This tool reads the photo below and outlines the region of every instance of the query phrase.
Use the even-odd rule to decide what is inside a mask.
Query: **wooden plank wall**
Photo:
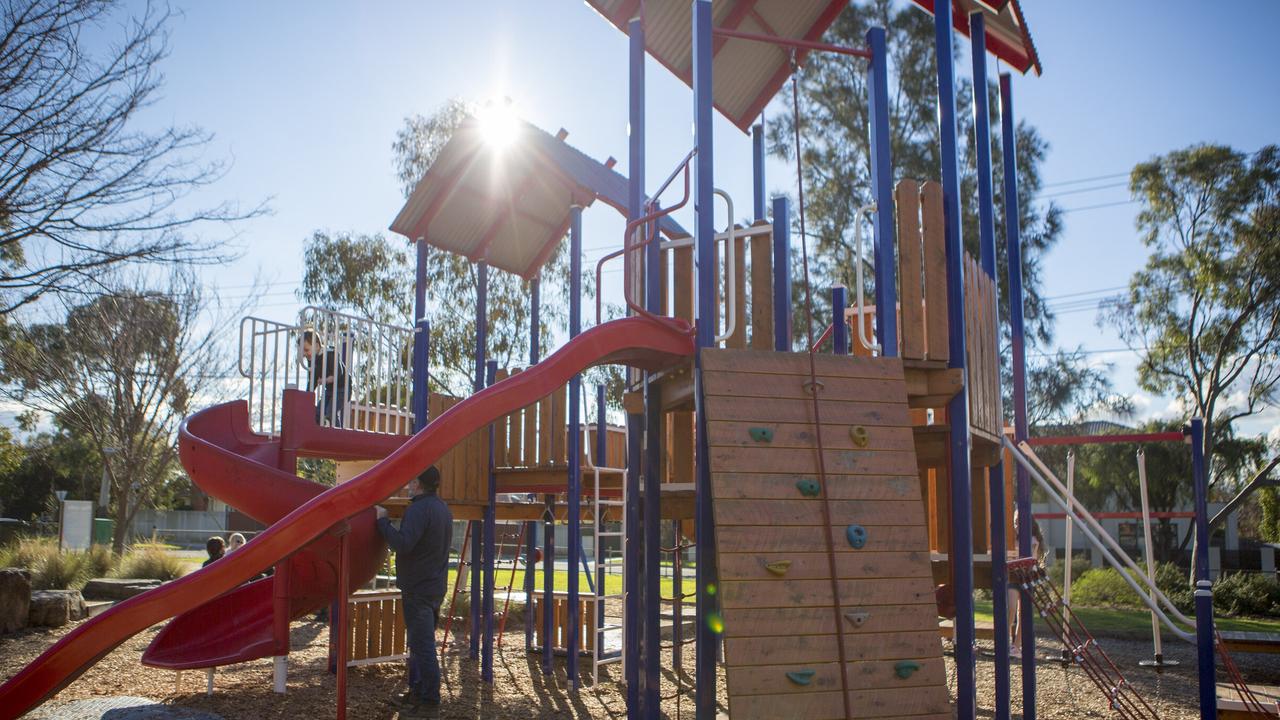
[[[488,428],[482,428],[448,451],[436,464],[441,473],[440,496],[451,501],[473,503],[487,503],[488,451]],[[429,416],[434,419],[458,403],[460,399],[440,394],[432,394],[429,398]]]
[[[1002,431],[1003,423],[997,347],[996,299],[994,281],[983,272],[979,263],[965,253],[965,291],[966,359],[968,370],[968,391],[971,427],[988,435],[990,439],[998,439]]]
[[[904,359],[944,361],[949,360],[949,338],[946,269],[945,222],[941,187],[937,182],[927,181],[921,185],[912,180],[901,180],[895,188],[895,203],[897,208],[898,262],[900,317],[900,353]]]
[[[372,593],[359,593],[349,600],[349,652],[347,661],[360,664],[398,659],[407,652],[401,595],[399,589]]]
[[[843,718],[835,611],[820,498],[803,497],[795,483],[818,476],[812,401],[807,397],[808,361],[805,355],[728,349],[702,351],[721,586],[730,716],[739,719],[790,717]],[[845,613],[868,613],[861,626],[843,618],[850,699],[861,717],[951,718],[951,710],[937,622],[929,553],[929,541],[901,362],[892,358],[851,358],[822,355],[815,357],[822,386],[822,432],[839,599]],[[866,546],[855,550],[846,539],[846,527],[853,522],[868,530]],[[908,678],[899,678],[894,666],[905,659],[920,665]],[[814,675],[807,686],[790,681],[786,673],[812,670]],[[761,443],[750,436],[752,427],[773,431],[771,440]],[[791,563],[780,577],[765,567],[778,561]]]

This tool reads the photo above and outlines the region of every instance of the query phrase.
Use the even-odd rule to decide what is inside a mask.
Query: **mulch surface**
[[[281,718],[315,720],[334,717],[335,678],[327,672],[327,625],[315,622],[296,622],[294,628],[287,695],[277,695],[271,691],[271,660],[261,660],[218,670],[213,696],[204,695],[205,677],[202,671],[174,672],[143,667],[138,659],[160,626],[128,640],[51,700],[51,704],[102,696],[131,695],[218,714],[227,720]],[[603,668],[600,687],[590,689],[590,658],[582,658],[583,691],[571,693],[560,657],[555,674],[543,675],[539,657],[525,654],[522,632],[518,629],[505,636],[494,662],[495,682],[491,686],[480,681],[478,663],[468,658],[465,645],[452,646],[443,658],[445,700],[436,718],[625,718],[625,700],[619,663]],[[1151,653],[1149,642],[1104,639],[1100,642],[1128,679],[1145,696],[1162,720],[1198,718],[1194,648],[1181,643],[1167,643],[1165,653],[1182,664],[1161,674],[1136,666]],[[1104,698],[1079,669],[1041,661],[1037,675],[1037,705],[1039,718],[1115,718]],[[354,667],[349,674],[349,718],[395,720],[402,717],[386,700],[404,689],[402,663]],[[9,678],[70,628],[31,629],[0,637],[0,678]],[[678,678],[670,669],[671,654],[664,656],[663,689],[665,717],[692,717],[692,646],[684,654],[684,672]],[[1280,684],[1280,662],[1275,656],[1239,654],[1235,659],[1250,683]],[[977,667],[979,716],[990,717],[994,693],[992,658],[980,653]],[[1021,683],[1016,667],[1012,679],[1013,717],[1020,717]],[[1044,640],[1041,657],[1058,654],[1058,646]],[[954,667],[948,658],[950,688],[955,695]],[[721,670],[720,707],[723,713],[726,701]],[[685,692],[677,693],[677,680]]]

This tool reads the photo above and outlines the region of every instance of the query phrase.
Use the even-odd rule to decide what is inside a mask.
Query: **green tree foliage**
[[[1204,450],[1211,463],[1211,482],[1240,477],[1221,450],[1236,421],[1252,416],[1275,402],[1280,365],[1274,361],[1280,350],[1280,148],[1270,145],[1251,155],[1218,145],[1196,145],[1137,165],[1130,176],[1130,190],[1142,206],[1136,223],[1150,254],[1144,268],[1132,276],[1127,296],[1104,317],[1139,355],[1138,381],[1148,392],[1173,394],[1183,401],[1187,415],[1207,418]]]
[[[1261,518],[1258,531],[1261,540],[1272,543],[1280,543],[1280,489],[1273,487],[1261,489],[1258,494],[1261,511]]]
[[[111,484],[111,511],[116,521],[115,552],[122,551],[128,526],[138,508],[169,497],[170,487],[178,476],[174,435],[178,422],[190,413],[193,399],[200,397],[202,404],[219,391],[218,380],[229,372],[231,362],[217,341],[225,329],[219,318],[210,317],[196,281],[191,275],[174,274],[164,283],[152,287],[142,280],[102,279],[110,292],[79,304],[66,306],[62,315],[43,322],[6,326],[0,349],[0,393],[55,421],[58,427],[84,440],[103,462]]]
[[[801,142],[811,265],[816,305],[820,289],[838,283],[854,287],[853,226],[856,209],[871,203],[869,124],[865,63],[845,56],[817,53],[807,57],[800,74]],[[939,180],[941,167],[933,23],[929,14],[885,0],[853,3],[838,19],[824,40],[846,46],[864,46],[867,29],[875,25],[886,28],[890,60],[890,143],[895,179]],[[1054,202],[1035,202],[1042,185],[1040,170],[1049,146],[1032,125],[1020,120],[1016,130],[1026,329],[1029,349],[1050,344],[1054,317],[1041,295],[1044,255],[1060,239],[1063,213]],[[1127,409],[1113,394],[1105,372],[1087,364],[1080,352],[1059,352],[1029,367],[1029,413],[1039,421],[1063,421],[1101,403],[1111,409]],[[972,84],[958,80],[957,117],[962,144],[961,173],[962,232],[968,252],[979,257],[978,206]],[[789,89],[780,113],[769,118],[768,136],[772,153],[794,160],[794,124]],[[1002,222],[996,226],[1002,333],[1008,343],[1007,260]],[[1001,168],[1002,151],[999,139],[998,90],[988,87],[992,112],[994,168]],[[994,182],[997,218],[1004,208],[1003,184]],[[795,324],[800,337],[804,332],[802,309]],[[1012,387],[1007,363],[1004,388]]]

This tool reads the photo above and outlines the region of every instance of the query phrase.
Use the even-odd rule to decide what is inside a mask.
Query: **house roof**
[[[523,120],[513,120],[513,138],[502,148],[487,141],[481,123],[472,117],[462,123],[417,185],[389,228],[413,241],[421,239],[429,245],[530,279],[536,275],[568,231],[572,206],[589,207],[597,198],[626,215],[629,179],[564,142],[565,131],[554,136]],[[675,222],[665,217],[659,227],[668,237],[688,234]]]
[[[713,42],[713,104],[730,121],[745,132],[787,80],[791,71],[791,51],[779,45],[741,38],[719,36]],[[819,41],[847,4],[847,0],[716,0],[711,7],[715,28],[801,41]],[[987,50],[1023,73],[1034,68],[1038,75],[1042,70],[1017,0],[955,0],[958,10],[955,14],[955,28],[968,37],[970,12],[980,10],[987,15]],[[691,0],[644,0],[645,46],[652,56],[688,85],[692,83]],[[630,20],[640,14],[641,0],[585,0],[588,5],[625,34]],[[919,6],[932,13],[934,0],[913,0]],[[802,63],[808,50],[797,50],[796,59]]]

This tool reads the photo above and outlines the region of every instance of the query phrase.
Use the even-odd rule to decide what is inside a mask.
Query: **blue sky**
[[[157,121],[199,124],[216,135],[209,153],[234,158],[226,179],[203,194],[210,203],[230,198],[249,205],[268,198],[274,214],[241,225],[242,260],[206,273],[229,299],[243,294],[258,274],[271,282],[256,314],[287,320],[298,307],[292,294],[301,275],[303,241],[314,229],[385,230],[403,200],[391,168],[391,142],[405,115],[431,112],[452,96],[480,100],[509,95],[520,115],[550,131],[566,127],[572,144],[601,159],[613,154],[626,174],[626,38],[580,2],[495,0],[487,2],[306,3],[178,2],[162,100],[149,111]],[[1115,292],[1146,257],[1133,227],[1134,213],[1121,173],[1151,156],[1198,142],[1220,142],[1250,151],[1272,141],[1280,108],[1280,77],[1270,70],[1280,58],[1270,31],[1280,23],[1280,4],[1266,0],[1234,0],[1224,12],[1187,0],[1156,3],[1023,1],[1023,5],[1047,74],[1014,80],[1018,114],[1036,126],[1052,146],[1043,170],[1048,194],[1070,211],[1062,243],[1047,259],[1045,294],[1066,304],[1056,329],[1061,345],[1084,347],[1095,361],[1113,363],[1117,388],[1135,393],[1130,356],[1111,332],[1097,328],[1090,302]],[[691,95],[684,85],[651,61],[648,72],[649,178],[658,182],[691,145]],[[717,116],[716,183],[750,206],[749,139]],[[599,205],[587,212],[585,227],[589,261],[619,241],[623,223],[614,211]],[[792,174],[775,161],[767,179],[771,191],[794,192]],[[1168,412],[1168,399],[1136,396],[1144,415]],[[1280,427],[1275,410],[1247,428],[1258,433]]]

